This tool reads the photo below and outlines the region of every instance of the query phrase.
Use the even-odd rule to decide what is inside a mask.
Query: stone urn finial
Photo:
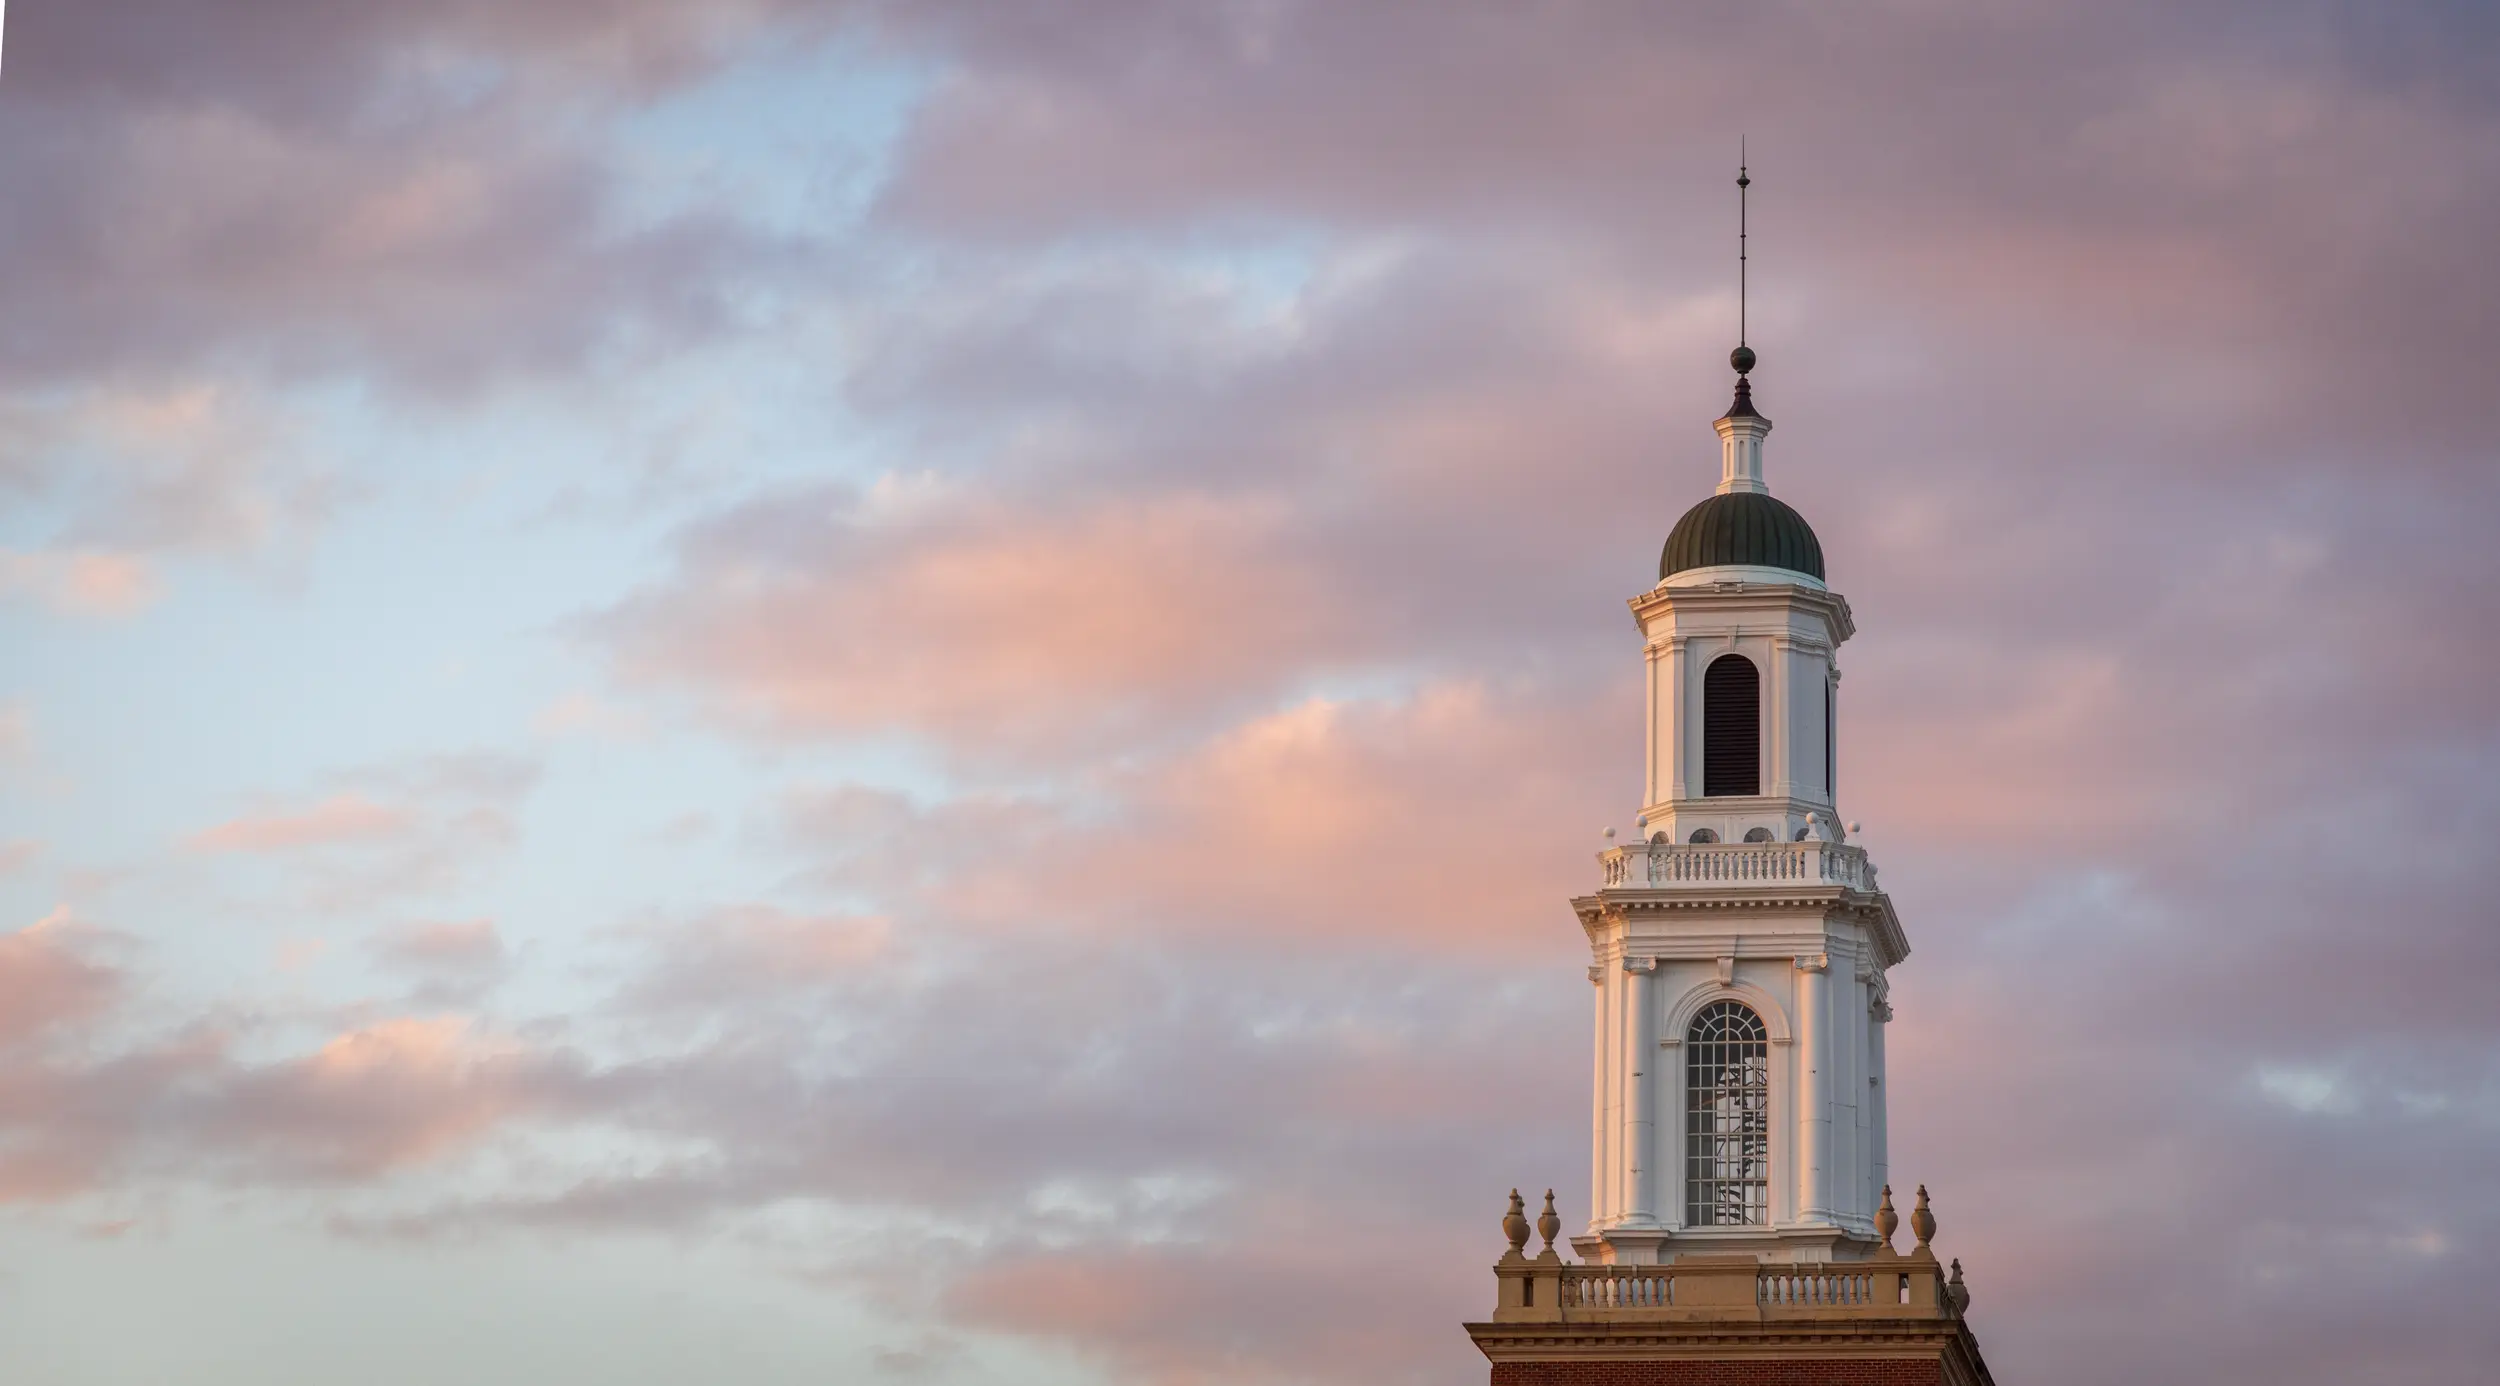
[[[1916,1205],[1911,1216],[1911,1224],[1919,1248],[1924,1249],[1932,1241],[1937,1225],[1929,1205],[1928,1193],[1923,1184],[1918,1187]]]
[[[1951,1263],[1950,1275],[1945,1294],[1957,1314],[1967,1310],[1970,1298],[1969,1290],[1964,1282],[1961,1263],[1956,1257]]]
[[[1551,1253],[1562,1224],[1555,1207],[1555,1193],[1550,1188],[1546,1193],[1542,1212],[1536,1221],[1536,1228],[1542,1240],[1544,1252]]]
[[[1522,1254],[1529,1234],[1529,1224],[1525,1214],[1524,1200],[1515,1187],[1510,1193],[1508,1210],[1502,1223],[1511,1253]]]
[[[1894,1206],[1891,1187],[1887,1183],[1882,1190],[1882,1201],[1875,1218],[1875,1226],[1887,1252],[1891,1249],[1894,1236],[1899,1224],[1899,1216]]]

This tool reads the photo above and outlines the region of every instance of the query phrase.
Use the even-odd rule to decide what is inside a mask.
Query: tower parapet
[[[1775,1264],[1744,1255],[1690,1255],[1657,1265],[1571,1264],[1554,1255],[1551,1243],[1536,1257],[1525,1256],[1522,1236],[1496,1264],[1497,1303],[1490,1320],[1466,1325],[1501,1386],[1652,1386],[1663,1379],[1656,1364],[1673,1361],[1708,1370],[1689,1379],[1733,1384],[1795,1381],[1784,1369],[1811,1358],[1818,1386],[1887,1386],[1907,1380],[1947,1386],[1994,1386],[1965,1316],[1971,1298],[1958,1261],[1943,1265],[1930,1245],[1935,1224],[1930,1215],[1913,1250],[1895,1251],[1888,1223],[1880,1246],[1865,1259],[1843,1265]]]

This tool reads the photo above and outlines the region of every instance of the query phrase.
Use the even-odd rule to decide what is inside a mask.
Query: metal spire
[[[1740,135],[1740,172],[1737,182],[1740,192],[1740,348],[1746,346],[1747,268],[1747,240],[1748,236],[1747,205],[1750,180],[1747,171],[1744,136]],[[1748,368],[1739,366],[1740,373]]]
[[[1747,281],[1749,224],[1748,192],[1750,181],[1743,138],[1740,134],[1740,168],[1738,180],[1740,212],[1739,256],[1740,343],[1730,354],[1730,364],[1738,375],[1734,399],[1727,417],[1759,417],[1750,397],[1749,373],[1756,363],[1756,355],[1746,342],[1747,331],[1748,291]]]

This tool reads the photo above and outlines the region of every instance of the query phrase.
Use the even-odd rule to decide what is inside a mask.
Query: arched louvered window
[[[1757,1225],[1768,1222],[1769,1074],[1767,1033],[1761,1020],[1748,1006],[1722,1000],[1705,1008],[1693,1021],[1686,1036],[1686,1222],[1690,1226]]]
[[[1732,652],[1713,661],[1704,673],[1704,796],[1749,796],[1759,794],[1759,676],[1752,661]]]

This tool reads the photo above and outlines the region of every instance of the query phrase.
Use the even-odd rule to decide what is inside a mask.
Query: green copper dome
[[[1686,570],[1725,565],[1747,565],[1784,569],[1824,580],[1824,562],[1818,539],[1803,517],[1793,508],[1767,494],[1739,491],[1710,496],[1687,511],[1672,529],[1662,554],[1660,580]]]

